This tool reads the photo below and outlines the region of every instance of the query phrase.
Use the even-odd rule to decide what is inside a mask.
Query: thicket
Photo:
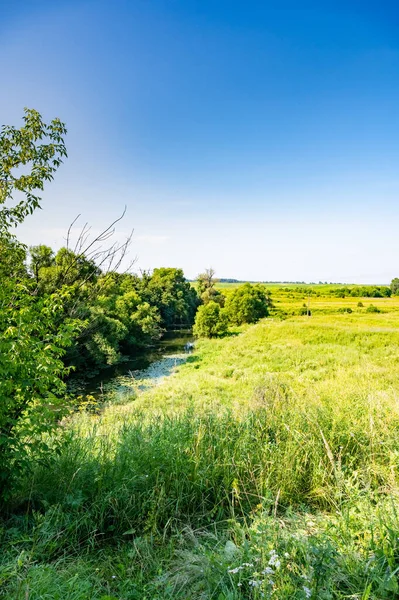
[[[65,358],[66,364],[83,373],[95,371],[118,362],[123,355],[131,354],[143,347],[151,345],[158,341],[164,331],[179,325],[191,326],[199,301],[196,292],[185,278],[182,270],[174,268],[157,268],[151,273],[143,273],[139,276],[131,273],[103,272],[96,266],[95,262],[64,248],[54,254],[52,250],[43,246],[30,248],[30,259],[26,275],[34,277],[37,295],[45,297],[68,285],[71,296],[70,301],[64,304],[64,317],[72,316],[79,325],[79,334],[68,349]],[[46,256],[46,265],[42,259],[37,261],[37,256]],[[67,284],[63,283],[68,278]]]

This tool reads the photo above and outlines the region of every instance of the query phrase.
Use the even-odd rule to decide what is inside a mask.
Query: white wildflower
[[[228,569],[228,573],[232,574],[236,574],[243,568],[240,566],[238,567],[236,567],[232,569]]]
[[[303,586],[303,588],[305,595],[306,598],[310,598],[312,594],[312,592],[307,586]]]

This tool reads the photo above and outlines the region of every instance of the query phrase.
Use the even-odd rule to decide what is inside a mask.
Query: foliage
[[[399,278],[394,278],[391,282],[390,288],[392,293],[392,294],[397,295],[399,292]]]
[[[162,325],[168,329],[176,325],[184,324],[190,326],[193,322],[194,317],[198,304],[198,298],[196,292],[185,278],[182,270],[174,268],[155,268],[151,275],[143,276],[141,287],[145,299],[150,305],[158,307],[160,313]]]
[[[42,295],[53,293],[67,285],[69,292],[69,301],[64,304],[64,316],[78,320],[81,325],[79,335],[68,350],[65,359],[66,365],[73,366],[80,372],[95,372],[104,367],[117,363],[123,355],[131,353],[142,347],[154,344],[161,336],[164,329],[183,322],[188,326],[192,324],[198,301],[195,291],[186,280],[181,269],[155,269],[153,274],[145,273],[141,276],[111,272],[103,275],[93,260],[62,247],[56,254],[46,246],[30,247],[30,260],[28,267],[31,278],[35,280],[37,294]]]
[[[63,312],[63,301],[68,299],[67,292],[37,300],[25,286],[10,279],[2,281],[0,288],[0,446],[0,485],[3,501],[12,485],[12,480],[31,459],[46,453],[49,449],[42,438],[56,422],[59,417],[60,401],[65,391],[65,385],[62,380],[67,372],[61,359],[67,346],[71,344],[75,331],[76,324],[71,321],[66,321],[60,326],[57,316]]]
[[[215,272],[212,268],[204,270],[206,271],[197,276],[197,290],[200,297],[202,303],[206,304],[210,302],[217,302],[222,308],[225,303],[225,296],[214,286],[220,281],[214,278]]]
[[[20,129],[10,126],[3,126],[0,133],[0,202],[3,206],[0,210],[0,232],[2,236],[8,235],[9,227],[23,222],[26,216],[33,213],[35,209],[40,208],[40,197],[36,193],[43,190],[45,182],[51,181],[63,158],[67,155],[64,140],[66,129],[65,125],[58,119],[54,119],[48,125],[43,121],[41,115],[35,110],[25,109],[24,124]],[[17,193],[17,203],[12,203],[15,193]],[[18,195],[23,197],[18,201]]]
[[[199,295],[202,295],[206,290],[213,289],[218,282],[215,278],[215,273],[214,269],[210,268],[205,270],[203,273],[199,274],[197,278],[197,287]]]
[[[372,304],[371,304],[367,307],[366,312],[369,313],[379,313],[380,311],[380,309],[376,306]]]
[[[210,301],[206,305],[200,306],[197,312],[193,329],[194,336],[203,337],[210,337],[208,338],[219,336],[225,334],[228,328],[228,320],[227,315],[218,302]]]
[[[61,358],[66,348],[71,342],[75,327],[73,322],[66,320],[61,325],[58,318],[68,294],[64,292],[39,299],[34,295],[25,267],[26,249],[10,234],[10,228],[20,223],[41,204],[37,191],[43,190],[45,181],[51,181],[66,152],[63,137],[66,131],[64,124],[57,119],[46,125],[37,111],[25,110],[24,125],[21,129],[7,126],[2,127],[0,135],[0,238],[1,257],[0,262],[0,431],[0,501],[4,501],[11,488],[12,480],[28,462],[28,458],[42,454],[48,448],[42,436],[57,419],[53,407],[64,390],[63,378],[65,371]]]
[[[267,316],[269,312],[270,300],[264,287],[260,285],[253,285],[246,283],[236,288],[228,298],[226,304],[226,311],[231,322],[238,325],[245,323],[253,323],[262,318]]]

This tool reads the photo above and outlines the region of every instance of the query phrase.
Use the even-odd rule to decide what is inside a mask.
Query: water
[[[167,331],[162,339],[153,347],[142,350],[136,354],[128,357],[120,363],[111,367],[107,367],[94,377],[80,386],[80,393],[89,394],[95,397],[99,397],[106,386],[122,376],[140,376],[142,372],[148,369],[151,365],[174,355],[180,355],[184,352],[184,348],[187,343],[194,340],[191,330]],[[181,359],[172,359],[169,363],[181,362]]]

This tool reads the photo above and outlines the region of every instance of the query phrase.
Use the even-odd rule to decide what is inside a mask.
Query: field
[[[271,291],[274,308],[270,317],[254,325],[238,328],[222,339],[198,341],[193,355],[160,385],[133,398],[127,403],[106,405],[99,415],[81,411],[63,423],[61,452],[46,463],[38,466],[22,482],[13,500],[13,511],[3,525],[0,567],[0,597],[11,599],[114,600],[200,599],[231,600],[270,598],[281,600],[308,598],[374,600],[399,598],[399,528],[398,501],[399,421],[399,298],[332,297],[329,286],[312,287],[313,292],[288,286],[265,285]],[[299,314],[309,302],[311,317]],[[371,303],[381,312],[367,311]],[[234,285],[222,286],[228,294]]]

